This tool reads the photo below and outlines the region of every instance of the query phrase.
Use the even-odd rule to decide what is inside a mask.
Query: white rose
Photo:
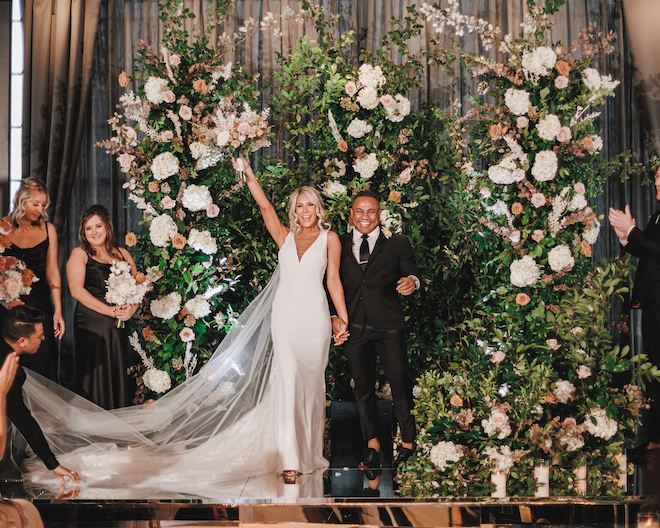
[[[179,336],[181,340],[181,341],[185,343],[194,341],[195,337],[195,333],[194,332],[191,328],[185,327],[180,331]]]
[[[527,127],[529,123],[529,119],[526,116],[522,115],[517,118],[516,123],[517,128],[523,129]]]
[[[540,138],[549,141],[554,141],[561,128],[561,124],[559,118],[553,114],[549,114],[542,118],[537,125],[537,131]]]
[[[211,195],[207,187],[202,185],[190,185],[184,189],[182,200],[182,205],[189,210],[194,212],[207,209],[213,203]]]
[[[130,171],[132,164],[135,159],[135,156],[127,153],[123,153],[118,156],[117,160],[119,163],[121,172],[126,173]]]
[[[322,187],[322,193],[327,197],[332,198],[338,196],[345,195],[347,192],[347,187],[339,182],[338,181],[328,180]]]
[[[505,93],[505,104],[513,114],[518,116],[526,114],[530,105],[529,92],[522,90],[518,90],[510,87]]]
[[[599,235],[600,229],[600,222],[596,220],[592,226],[588,228],[583,231],[582,236],[588,243],[592,245],[596,242]]]
[[[171,293],[152,300],[150,303],[150,308],[151,314],[155,317],[166,320],[171,319],[177,315],[181,308],[181,295],[176,292]]]
[[[582,74],[583,81],[587,87],[591,92],[598,91],[601,87],[601,77],[598,71],[592,68],[586,68]]]
[[[219,206],[213,203],[211,203],[206,209],[206,216],[209,218],[216,218],[219,214],[220,210]]]
[[[404,118],[410,114],[411,105],[409,100],[405,97],[400,94],[395,95],[395,100],[394,104],[389,105],[385,107],[387,115],[387,119],[393,122],[401,122]]]
[[[593,149],[593,151],[597,153],[601,151],[603,147],[603,141],[601,137],[597,135],[592,135]]]
[[[557,156],[552,150],[546,150],[536,154],[533,167],[532,168],[532,174],[537,181],[549,181],[555,178],[558,166],[558,161]]]
[[[498,408],[493,408],[488,419],[483,419],[481,423],[484,432],[490,436],[495,436],[499,439],[503,439],[507,437],[511,434],[511,429],[508,416],[504,411]]]
[[[358,90],[355,82],[351,81],[348,81],[345,86],[345,90],[346,94],[352,97],[356,94]]]
[[[153,244],[158,247],[166,247],[170,241],[171,237],[175,235],[178,231],[176,224],[172,217],[165,213],[157,216],[152,219],[149,229],[150,239]]]
[[[167,79],[151,76],[150,76],[144,86],[146,98],[152,103],[159,104],[165,100],[166,94],[169,90]]]
[[[398,184],[399,183],[402,184],[406,184],[410,182],[412,177],[413,167],[409,166],[400,173],[396,180]]]
[[[366,179],[371,178],[379,166],[377,157],[375,153],[371,153],[357,159],[352,166],[355,172],[359,174],[361,178]]]
[[[521,287],[531,286],[537,281],[540,276],[541,272],[535,260],[530,255],[526,255],[519,259],[513,261],[510,266],[510,281],[514,286]]]
[[[617,422],[613,419],[608,417],[604,409],[597,407],[590,411],[585,420],[584,425],[589,433],[596,437],[601,438],[606,441],[612,438],[616,434],[618,427]]]
[[[585,365],[580,365],[577,370],[577,374],[579,379],[585,379],[591,377],[592,373],[592,372],[591,368]]]
[[[211,314],[211,308],[209,303],[206,298],[202,295],[198,295],[187,301],[184,306],[187,312],[193,315],[197,318],[203,318]]]
[[[575,386],[571,382],[564,380],[558,379],[554,384],[554,388],[553,392],[556,397],[558,402],[565,404],[571,401],[575,398]]]
[[[357,98],[358,102],[363,108],[368,110],[376,108],[379,104],[379,100],[377,92],[375,88],[367,86],[361,89],[359,93]]]
[[[348,134],[355,138],[361,138],[371,131],[373,129],[372,125],[363,120],[355,118],[351,121],[346,130]]]
[[[177,157],[170,152],[163,152],[154,158],[151,165],[151,170],[152,174],[156,180],[163,180],[178,173],[179,169],[179,161]]]
[[[568,206],[569,211],[578,211],[584,209],[589,205],[584,194],[575,194]]]
[[[176,201],[169,196],[166,196],[161,200],[160,205],[165,209],[173,209],[176,205]]]
[[[573,268],[575,261],[568,246],[564,245],[559,245],[550,250],[548,257],[548,263],[551,269],[555,272],[559,272],[563,270],[567,270],[569,271]]]
[[[449,463],[459,461],[463,456],[463,452],[457,445],[452,442],[440,441],[430,449],[429,459],[440,471],[444,471],[448,467]]]
[[[569,81],[568,77],[560,75],[560,76],[556,77],[554,83],[554,84],[557,89],[564,89],[569,86]]]
[[[572,134],[571,129],[567,126],[562,126],[558,132],[556,138],[560,143],[566,143],[571,140],[572,136]]]

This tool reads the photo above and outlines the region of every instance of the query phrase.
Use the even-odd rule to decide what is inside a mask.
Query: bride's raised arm
[[[268,231],[279,247],[283,244],[289,231],[280,221],[274,208],[268,199],[263,189],[257,179],[248,161],[243,156],[239,159],[232,162],[235,170],[244,172],[246,176],[248,188],[259,208]]]

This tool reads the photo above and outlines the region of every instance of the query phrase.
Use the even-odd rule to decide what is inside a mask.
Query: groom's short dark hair
[[[2,321],[2,337],[11,341],[17,341],[22,337],[30,337],[35,331],[36,324],[43,324],[44,320],[44,315],[42,311],[34,307],[26,305],[19,305],[9,310],[6,314]]]
[[[375,199],[380,205],[380,197],[374,192],[368,189],[364,189],[366,190],[359,191],[353,198],[353,202],[359,198],[364,197]]]

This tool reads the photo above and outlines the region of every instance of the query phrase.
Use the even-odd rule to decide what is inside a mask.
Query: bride
[[[302,187],[293,192],[289,201],[289,227],[283,226],[245,159],[235,160],[235,168],[246,172],[248,188],[259,207],[267,229],[279,247],[279,265],[268,284],[239,317],[238,326],[229,333],[200,372],[153,403],[107,411],[31,371],[24,387],[25,399],[60,462],[77,470],[84,485],[111,493],[129,490],[155,490],[216,497],[219,485],[225,487],[257,475],[280,473],[285,483],[294,483],[299,475],[329,466],[322,454],[325,411],[325,372],[331,335],[330,315],[323,280],[341,319],[341,333],[345,335],[348,321],[343,291],[339,277],[340,240],[328,227],[320,194],[311,187]],[[32,482],[56,488],[58,483],[38,460],[29,460],[25,477]]]

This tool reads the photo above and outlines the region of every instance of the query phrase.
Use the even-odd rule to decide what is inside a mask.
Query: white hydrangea
[[[594,436],[607,441],[615,435],[618,429],[618,423],[613,419],[608,417],[605,410],[599,407],[597,407],[592,409],[586,417],[584,424],[588,432]]]
[[[395,103],[384,107],[387,114],[387,119],[393,122],[401,122],[404,118],[410,114],[411,105],[409,100],[401,94],[396,94],[395,98]]]
[[[532,174],[537,181],[549,181],[554,179],[556,175],[558,166],[558,158],[554,151],[550,150],[545,150],[536,154],[533,167],[532,168]]]
[[[509,169],[498,164],[493,166],[489,167],[488,171],[488,175],[490,180],[497,184],[510,184],[516,181],[516,179],[513,175],[513,171]]]
[[[585,68],[582,73],[583,82],[584,82],[588,89],[592,92],[598,91],[601,87],[602,83],[600,74],[596,69],[592,68]]]
[[[179,161],[177,157],[170,152],[163,152],[154,158],[151,165],[151,171],[154,178],[160,181],[176,174],[179,170]]]
[[[150,76],[144,86],[146,98],[153,104],[161,104],[165,99],[165,93],[169,91],[168,80],[158,77]]]
[[[559,119],[556,115],[552,114],[548,114],[538,122],[537,127],[537,131],[540,138],[549,141],[554,141],[556,138],[561,128],[561,123]]]
[[[377,91],[374,87],[366,86],[362,88],[358,94],[357,100],[360,105],[365,109],[369,110],[373,109],[377,107],[379,103],[379,99]]]
[[[171,237],[177,234],[178,230],[175,222],[172,217],[165,213],[154,217],[150,223],[149,232],[151,242],[158,247],[166,247],[170,241]]]
[[[506,473],[513,467],[513,454],[509,446],[492,447],[485,448],[484,453],[487,457],[494,470]]]
[[[533,285],[539,279],[541,272],[535,260],[530,255],[526,255],[521,258],[513,261],[510,266],[510,283],[517,287],[524,287]]]
[[[357,159],[352,166],[355,172],[359,174],[361,178],[366,179],[371,178],[379,166],[377,157],[375,153],[371,153]]]
[[[501,409],[497,408],[493,408],[488,419],[483,419],[481,423],[483,429],[486,434],[491,437],[495,435],[497,439],[503,439],[507,437],[511,434],[512,430],[509,423],[508,415]]]
[[[535,81],[540,77],[547,76],[555,65],[557,58],[556,54],[553,49],[545,46],[541,46],[530,52],[524,52],[521,63],[526,77]]]
[[[373,130],[372,125],[365,121],[357,118],[354,118],[348,126],[346,130],[349,135],[355,138],[361,138]]]
[[[518,116],[526,114],[530,105],[529,93],[524,90],[518,90],[510,87],[505,93],[505,103],[507,107],[513,114]]]
[[[211,314],[211,308],[209,303],[203,295],[198,295],[187,301],[184,306],[187,312],[193,315],[197,318],[203,318]]]
[[[573,268],[575,262],[570,249],[567,245],[562,244],[552,248],[548,254],[548,263],[553,272],[558,272],[565,270],[569,270]]]
[[[150,308],[151,314],[155,317],[167,320],[176,316],[179,312],[181,308],[181,301],[182,299],[180,294],[176,292],[172,292],[168,294],[152,300],[150,303]]]
[[[554,383],[554,387],[553,392],[559,403],[565,404],[574,399],[576,391],[575,386],[570,382],[566,380],[559,379]]]
[[[458,446],[452,442],[440,441],[431,448],[429,457],[431,461],[440,471],[444,471],[448,467],[450,463],[457,462],[463,457],[463,453],[459,446]]]
[[[194,228],[189,232],[188,245],[194,249],[209,255],[215,254],[217,251],[217,244],[215,238],[213,238],[208,230],[199,230]]]
[[[573,197],[569,203],[568,208],[571,211],[578,211],[584,209],[589,205],[584,194],[578,193],[573,196]]]
[[[322,187],[322,194],[329,198],[330,198],[347,194],[347,187],[341,183],[337,181],[332,180],[328,180]]]
[[[369,64],[363,64],[359,69],[359,83],[363,86],[377,88],[385,84],[385,77],[380,66],[373,66]]]
[[[183,193],[182,200],[182,205],[187,209],[194,212],[197,211],[205,210],[213,204],[211,195],[207,186],[201,185],[194,185],[194,184],[186,187]]]
[[[171,379],[168,373],[165,371],[154,368],[149,368],[144,374],[142,378],[144,385],[151,391],[162,394],[168,391],[171,387]]]
[[[596,243],[600,230],[600,222],[596,219],[593,224],[589,227],[583,231],[582,236],[588,243],[592,245]]]

